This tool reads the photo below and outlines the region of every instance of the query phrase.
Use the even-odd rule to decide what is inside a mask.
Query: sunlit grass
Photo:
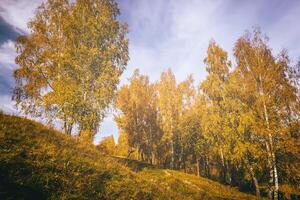
[[[253,199],[253,196],[241,193],[236,190],[206,179],[170,170],[158,169],[148,169],[135,173],[125,166],[108,157],[103,156],[92,144],[82,142],[35,122],[18,117],[0,114],[0,146],[1,144],[0,165],[1,178],[0,185],[0,195],[1,199],[6,198],[16,199],[21,198],[29,199],[33,198],[46,199]]]

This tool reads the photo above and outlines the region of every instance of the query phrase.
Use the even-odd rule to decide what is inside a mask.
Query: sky
[[[232,51],[236,40],[248,30],[255,26],[259,26],[263,33],[267,34],[270,39],[269,44],[275,55],[283,48],[287,48],[293,63],[300,59],[300,0],[294,0],[179,0],[117,0],[121,13],[119,20],[128,24],[129,52],[130,60],[125,71],[121,77],[121,84],[126,83],[128,77],[132,75],[134,69],[139,68],[142,74],[147,74],[152,81],[157,81],[162,71],[171,68],[179,82],[183,80],[191,73],[197,85],[206,75],[203,60],[205,56],[209,41],[213,39],[229,53],[229,57],[232,58]],[[15,107],[11,98],[14,85],[13,70],[18,67],[14,61],[16,54],[14,46],[15,39],[19,35],[28,34],[27,22],[34,16],[34,11],[43,0],[0,0],[0,109],[6,112],[16,114],[20,113]],[[95,140],[96,144],[104,137],[113,134],[116,141],[118,134],[118,130],[113,120],[113,115],[111,112],[101,125]]]

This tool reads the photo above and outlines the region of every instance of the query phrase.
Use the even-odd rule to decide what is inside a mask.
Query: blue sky
[[[230,56],[235,42],[243,33],[246,29],[250,29],[254,26],[260,26],[263,32],[271,38],[269,43],[275,54],[283,48],[288,48],[292,62],[296,62],[300,57],[300,0],[294,0],[171,0],[118,0],[121,13],[120,20],[127,23],[129,27],[128,37],[130,41],[129,49],[130,59],[126,70],[121,78],[121,84],[125,82],[135,68],[139,68],[142,73],[149,75],[152,81],[158,80],[161,72],[170,67],[175,74],[178,81],[182,80],[189,74],[193,74],[197,84],[206,77],[203,61],[208,44],[212,38],[228,52]],[[11,99],[11,95],[14,82],[12,75],[13,69],[18,67],[13,63],[16,55],[14,48],[14,40],[20,34],[25,34],[29,32],[26,25],[29,19],[33,17],[35,9],[43,0],[0,0],[0,109],[13,113],[18,114]],[[117,139],[118,132],[111,113],[101,125],[99,133],[95,139],[95,144],[104,136],[113,134]]]

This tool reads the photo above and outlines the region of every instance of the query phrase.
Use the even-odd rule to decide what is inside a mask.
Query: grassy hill
[[[171,170],[155,169],[145,169],[138,172],[134,172],[129,168],[112,158],[104,157],[93,145],[82,142],[35,122],[22,118],[0,114],[0,199],[181,199],[255,199],[254,196],[242,193],[233,188],[227,187],[213,181]]]

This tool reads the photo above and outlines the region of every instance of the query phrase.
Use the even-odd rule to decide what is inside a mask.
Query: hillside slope
[[[0,114],[0,199],[254,199],[254,196],[241,193],[236,190],[206,179],[170,170],[155,169],[143,170],[137,173],[110,158],[104,157],[94,146],[76,140],[57,131],[48,128],[38,123],[18,117]]]

